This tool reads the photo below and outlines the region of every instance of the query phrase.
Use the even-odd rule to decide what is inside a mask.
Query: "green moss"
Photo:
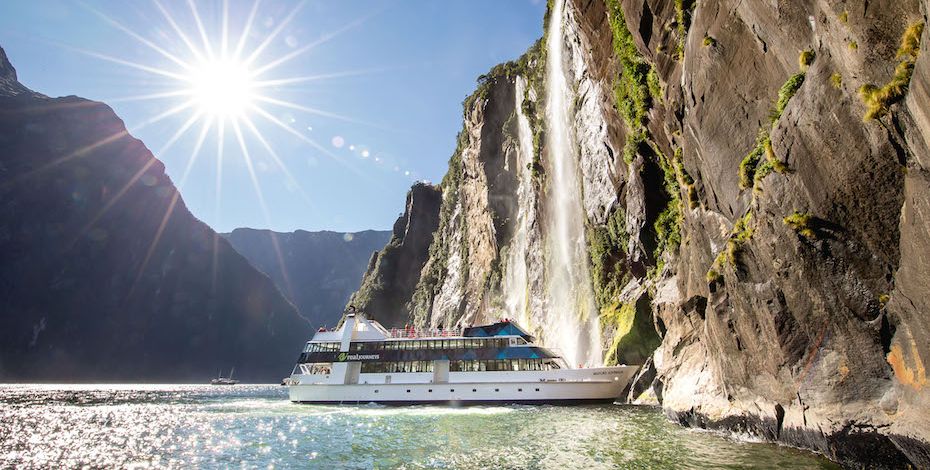
[[[682,149],[679,147],[674,150],[672,163],[675,169],[678,180],[679,186],[686,188],[686,194],[689,208],[693,209],[699,206],[699,201],[697,191],[695,187],[693,178],[689,175],[684,167],[682,159]]]
[[[848,49],[853,50],[853,51],[858,50],[858,43],[855,41],[850,41],[848,44]]]
[[[750,211],[736,221],[726,244],[725,249],[720,252],[706,275],[706,280],[710,283],[720,281],[723,277],[721,273],[725,269],[727,265],[736,266],[739,261],[739,257],[745,244],[752,239],[755,230],[750,226],[752,219],[752,212]]]
[[[774,124],[780,117],[783,113],[788,103],[805,81],[805,72],[799,72],[788,79],[778,92],[778,97],[772,117],[772,123]]]
[[[651,105],[651,96],[647,78],[652,67],[641,55],[636,47],[634,37],[627,28],[619,0],[607,0],[608,18],[612,34],[612,43],[615,56],[618,60],[620,67],[620,75],[614,80],[613,89],[616,104],[629,129],[633,130],[637,129],[643,125],[647,111]]]
[[[784,218],[783,223],[791,228],[800,235],[810,239],[817,239],[816,232],[811,227],[811,222],[814,218],[810,214],[797,211]]]
[[[914,59],[916,59],[919,53],[920,45],[920,40],[924,27],[924,22],[916,22],[909,26],[905,31],[902,37],[900,45],[896,55],[897,58],[908,57]]]
[[[799,58],[799,66],[802,71],[806,71],[808,67],[812,64],[815,58],[815,52],[810,49],[809,50],[805,50],[800,53]]]
[[[785,173],[789,170],[788,166],[775,155],[772,147],[768,129],[760,129],[755,145],[751,151],[741,160],[738,171],[740,189],[746,189],[753,187],[759,188],[756,184],[773,171]],[[807,50],[800,53],[799,64],[802,70],[788,78],[779,90],[778,97],[770,115],[770,120],[772,127],[776,125],[788,104],[803,84],[805,80],[805,70],[813,61],[815,56],[813,50]]]
[[[694,7],[694,0],[675,0],[676,26],[678,38],[678,42],[676,50],[676,54],[679,61],[684,61],[684,56],[685,44],[687,36],[691,23],[692,12]]]
[[[881,294],[879,294],[877,298],[878,301],[882,306],[883,307],[887,304],[890,299],[889,295],[885,293]]]
[[[647,139],[645,129],[640,128],[640,129],[634,131],[627,134],[623,152],[623,159],[628,164],[632,163],[641,145],[645,143]]]
[[[658,242],[654,254],[658,267],[661,262],[661,257],[664,252],[677,250],[681,242],[680,228],[682,219],[680,208],[680,202],[676,200],[673,204],[671,201],[659,215],[654,223],[654,229],[656,233],[656,238]]]
[[[760,130],[754,147],[742,160],[739,166],[739,188],[744,189],[751,188],[755,180],[755,176],[759,165],[765,155],[765,142],[769,140],[768,132],[764,130]]]
[[[647,85],[653,101],[658,103],[662,103],[664,99],[664,93],[656,69],[651,66],[647,75]]]
[[[838,18],[842,23],[847,24],[848,22],[848,11],[844,10],[838,14]]]
[[[896,67],[892,79],[882,87],[866,84],[859,88],[859,95],[867,109],[864,117],[865,121],[876,119],[888,113],[890,106],[900,101],[907,95],[916,60],[919,54],[919,42],[924,26],[923,22],[918,22],[911,25],[905,32],[896,56],[903,59]]]
[[[613,340],[604,357],[605,365],[615,365],[619,363],[634,364],[642,364],[655,350],[661,344],[661,339],[655,331],[648,299],[643,298],[636,302],[624,303],[615,303],[601,310],[600,320],[602,325],[606,325],[614,330]]]
[[[842,87],[843,82],[842,75],[838,73],[835,73],[831,75],[830,79],[833,86],[838,89],[841,89]]]
[[[706,34],[705,35],[703,41],[703,46],[707,47],[711,47],[716,45],[716,39]]]
[[[696,188],[692,185],[687,186],[687,193],[689,205],[689,208],[692,209],[698,208],[700,204],[698,194]]]
[[[625,228],[626,219],[624,210],[617,206],[608,217],[606,223],[601,226],[590,227],[586,232],[589,247],[588,251],[591,259],[591,272],[596,300],[599,306],[603,308],[613,302],[629,279],[629,271],[626,263],[629,238]]]
[[[788,172],[789,170],[788,166],[776,156],[772,147],[771,140],[767,135],[762,143],[765,159],[757,168],[754,177],[753,187],[758,189],[760,181],[773,171],[783,174]]]
[[[658,147],[653,145],[653,150],[656,155],[659,165],[663,172],[663,194],[666,198],[664,206],[657,216],[653,223],[654,245],[653,255],[656,265],[651,274],[655,275],[660,274],[664,266],[663,253],[668,252],[676,252],[681,242],[681,227],[683,220],[683,212],[680,194],[680,182],[683,178],[680,173],[677,159],[671,160],[659,151]]]

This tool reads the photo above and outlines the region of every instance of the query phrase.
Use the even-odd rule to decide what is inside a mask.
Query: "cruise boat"
[[[239,383],[239,381],[232,378],[233,372],[234,372],[234,368],[232,368],[228,377],[223,377],[220,371],[218,377],[211,380],[211,385],[235,385]]]
[[[613,402],[630,383],[639,367],[633,366],[570,368],[555,352],[533,344],[535,339],[515,323],[507,320],[489,325],[452,330],[386,329],[377,322],[356,313],[347,313],[337,329],[319,331],[307,342],[291,375],[283,381],[289,388],[291,402],[343,404],[367,403],[404,404],[439,403],[461,404],[520,403],[524,404]]]

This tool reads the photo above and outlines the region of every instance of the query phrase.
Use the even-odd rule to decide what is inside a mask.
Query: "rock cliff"
[[[371,256],[359,289],[352,295],[346,307],[353,306],[365,312],[388,327],[398,327],[410,322],[410,314],[407,305],[419,278],[419,274],[429,256],[429,245],[438,222],[442,193],[437,187],[424,183],[419,183],[414,185],[408,193],[404,212],[396,221],[388,244]]]
[[[285,376],[311,328],[264,274],[256,270],[221,237],[190,213],[160,163],[142,143],[131,136],[109,106],[77,97],[49,98],[31,91],[16,81],[15,70],[0,49],[0,381],[207,381],[219,369],[236,368],[238,378],[249,381],[276,382]]]
[[[297,307],[299,312],[313,326],[334,326],[340,319],[346,302],[361,280],[372,253],[381,248],[389,241],[392,232],[370,230],[353,233],[341,233],[328,231],[312,232],[300,230],[288,233],[244,228],[239,228],[230,233],[220,234],[254,266],[270,277],[275,283],[281,293]]]
[[[573,196],[583,212],[591,289],[596,302],[597,329],[605,362],[651,363],[636,390],[651,388],[670,417],[684,425],[731,430],[814,450],[849,465],[930,467],[930,397],[925,366],[930,360],[930,294],[930,172],[930,87],[926,1],[812,1],[568,0],[562,8],[556,0],[549,6],[544,37],[526,55],[479,78],[478,90],[464,102],[463,130],[444,181],[436,227],[415,287],[392,299],[404,318],[422,324],[479,323],[502,315],[520,320],[551,346],[582,344],[563,332],[591,319],[582,307],[573,319],[552,308],[554,219],[555,171],[560,154],[554,146],[551,101],[554,96],[546,71],[558,66],[568,85],[570,156],[575,159],[580,189]],[[555,65],[551,43],[560,47]]]

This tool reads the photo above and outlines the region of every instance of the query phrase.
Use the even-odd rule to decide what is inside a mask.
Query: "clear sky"
[[[164,164],[192,212],[220,232],[239,227],[351,231],[389,228],[403,208],[405,193],[414,181],[440,181],[461,126],[461,102],[475,87],[475,78],[498,63],[518,57],[541,35],[544,0],[370,0],[308,1],[261,0],[197,0],[195,9],[185,0],[129,1],[7,0],[0,3],[0,41],[24,85],[50,96],[76,95],[109,103],[136,137],[141,138]],[[224,8],[228,41],[223,55]],[[253,20],[238,48],[251,15]]]

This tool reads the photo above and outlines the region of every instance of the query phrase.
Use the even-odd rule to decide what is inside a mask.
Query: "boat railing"
[[[393,328],[388,331],[388,338],[417,338],[440,337],[453,337],[462,336],[464,331],[463,328],[430,328],[426,329],[406,328]]]

